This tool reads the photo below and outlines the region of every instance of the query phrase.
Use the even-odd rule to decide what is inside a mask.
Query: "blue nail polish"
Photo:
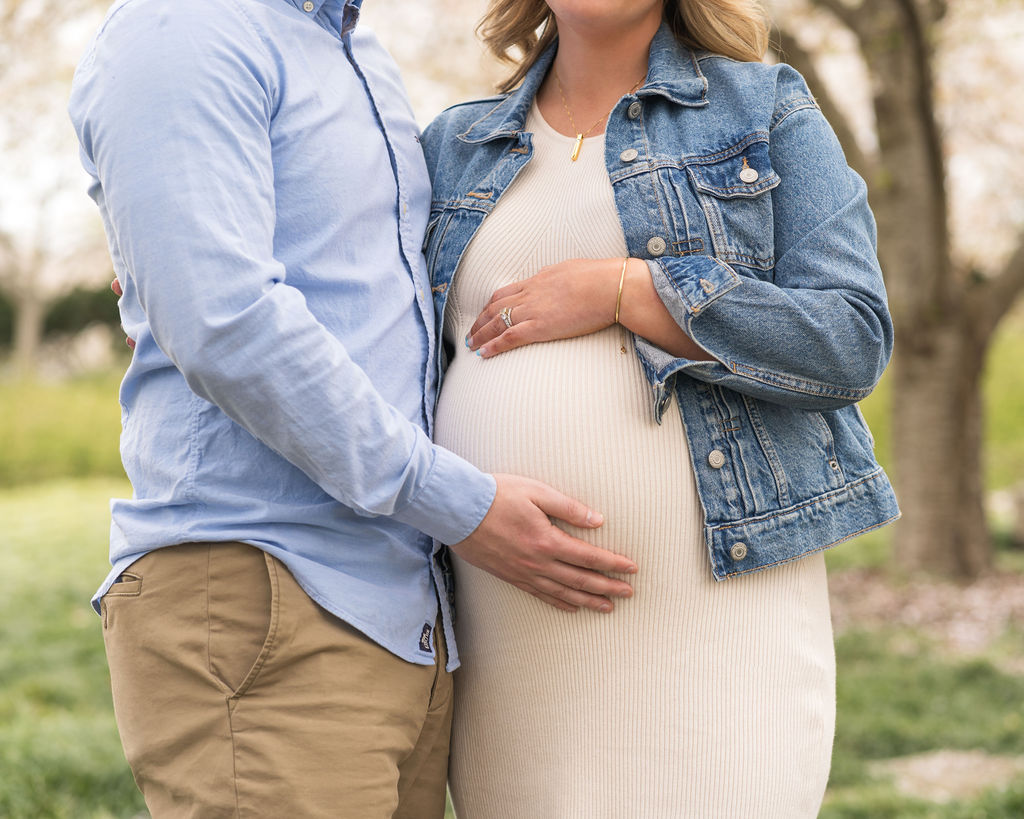
[[[465,345],[468,348],[472,347],[471,346],[470,340],[470,336],[467,334],[464,339]]]
[[[478,356],[481,356],[482,358],[482,351],[480,350],[478,350],[474,353]]]

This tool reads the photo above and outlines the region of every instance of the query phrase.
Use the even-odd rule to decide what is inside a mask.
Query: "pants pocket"
[[[271,556],[257,548],[243,544],[210,544],[208,554],[207,588],[208,660],[210,673],[222,684],[231,699],[238,699],[252,686],[273,648],[276,631],[279,596],[276,564]]]
[[[142,589],[142,575],[134,572],[124,571],[113,583],[101,599],[100,604],[104,630],[113,626],[113,619],[111,607],[118,598],[131,598],[140,596]]]

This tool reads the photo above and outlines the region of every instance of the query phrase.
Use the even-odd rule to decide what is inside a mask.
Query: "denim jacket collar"
[[[696,54],[677,40],[667,24],[663,23],[651,42],[648,73],[645,83],[636,93],[639,97],[660,95],[679,105],[697,107],[706,105],[707,80],[701,73]],[[557,41],[544,51],[529,70],[520,86],[502,99],[483,117],[457,137],[467,143],[483,143],[494,139],[514,137],[523,128],[531,105],[554,59],[557,49]]]
[[[707,105],[706,95],[708,83],[699,66],[697,53],[680,43],[667,24],[663,23],[651,42],[648,77],[644,85],[636,92],[639,97],[660,95],[681,106],[700,107]]]

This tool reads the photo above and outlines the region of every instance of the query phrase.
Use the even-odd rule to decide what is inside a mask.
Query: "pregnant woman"
[[[426,245],[437,308],[443,316],[447,371],[437,411],[436,440],[487,471],[530,474],[605,512],[603,528],[574,534],[636,559],[635,595],[607,615],[585,610],[571,617],[456,558],[457,634],[464,665],[458,674],[450,785],[459,819],[804,818],[816,817],[828,776],[834,721],[834,660],[823,550],[898,517],[896,502],[855,403],[870,392],[888,361],[893,339],[864,184],[852,171],[802,79],[789,66],[759,63],[767,37],[764,19],[742,0],[494,0],[481,27],[492,51],[520,55],[503,95],[447,110],[423,135],[435,195]]]

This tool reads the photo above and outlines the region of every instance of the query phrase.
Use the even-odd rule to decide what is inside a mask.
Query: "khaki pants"
[[[402,661],[311,601],[280,561],[255,548],[239,543],[186,544],[152,552],[133,564],[102,599],[104,638],[111,672],[114,708],[126,756],[154,819],[198,817],[326,817],[430,819],[443,816],[451,713],[451,682],[441,628],[435,629],[439,659],[437,666],[419,666]]]

